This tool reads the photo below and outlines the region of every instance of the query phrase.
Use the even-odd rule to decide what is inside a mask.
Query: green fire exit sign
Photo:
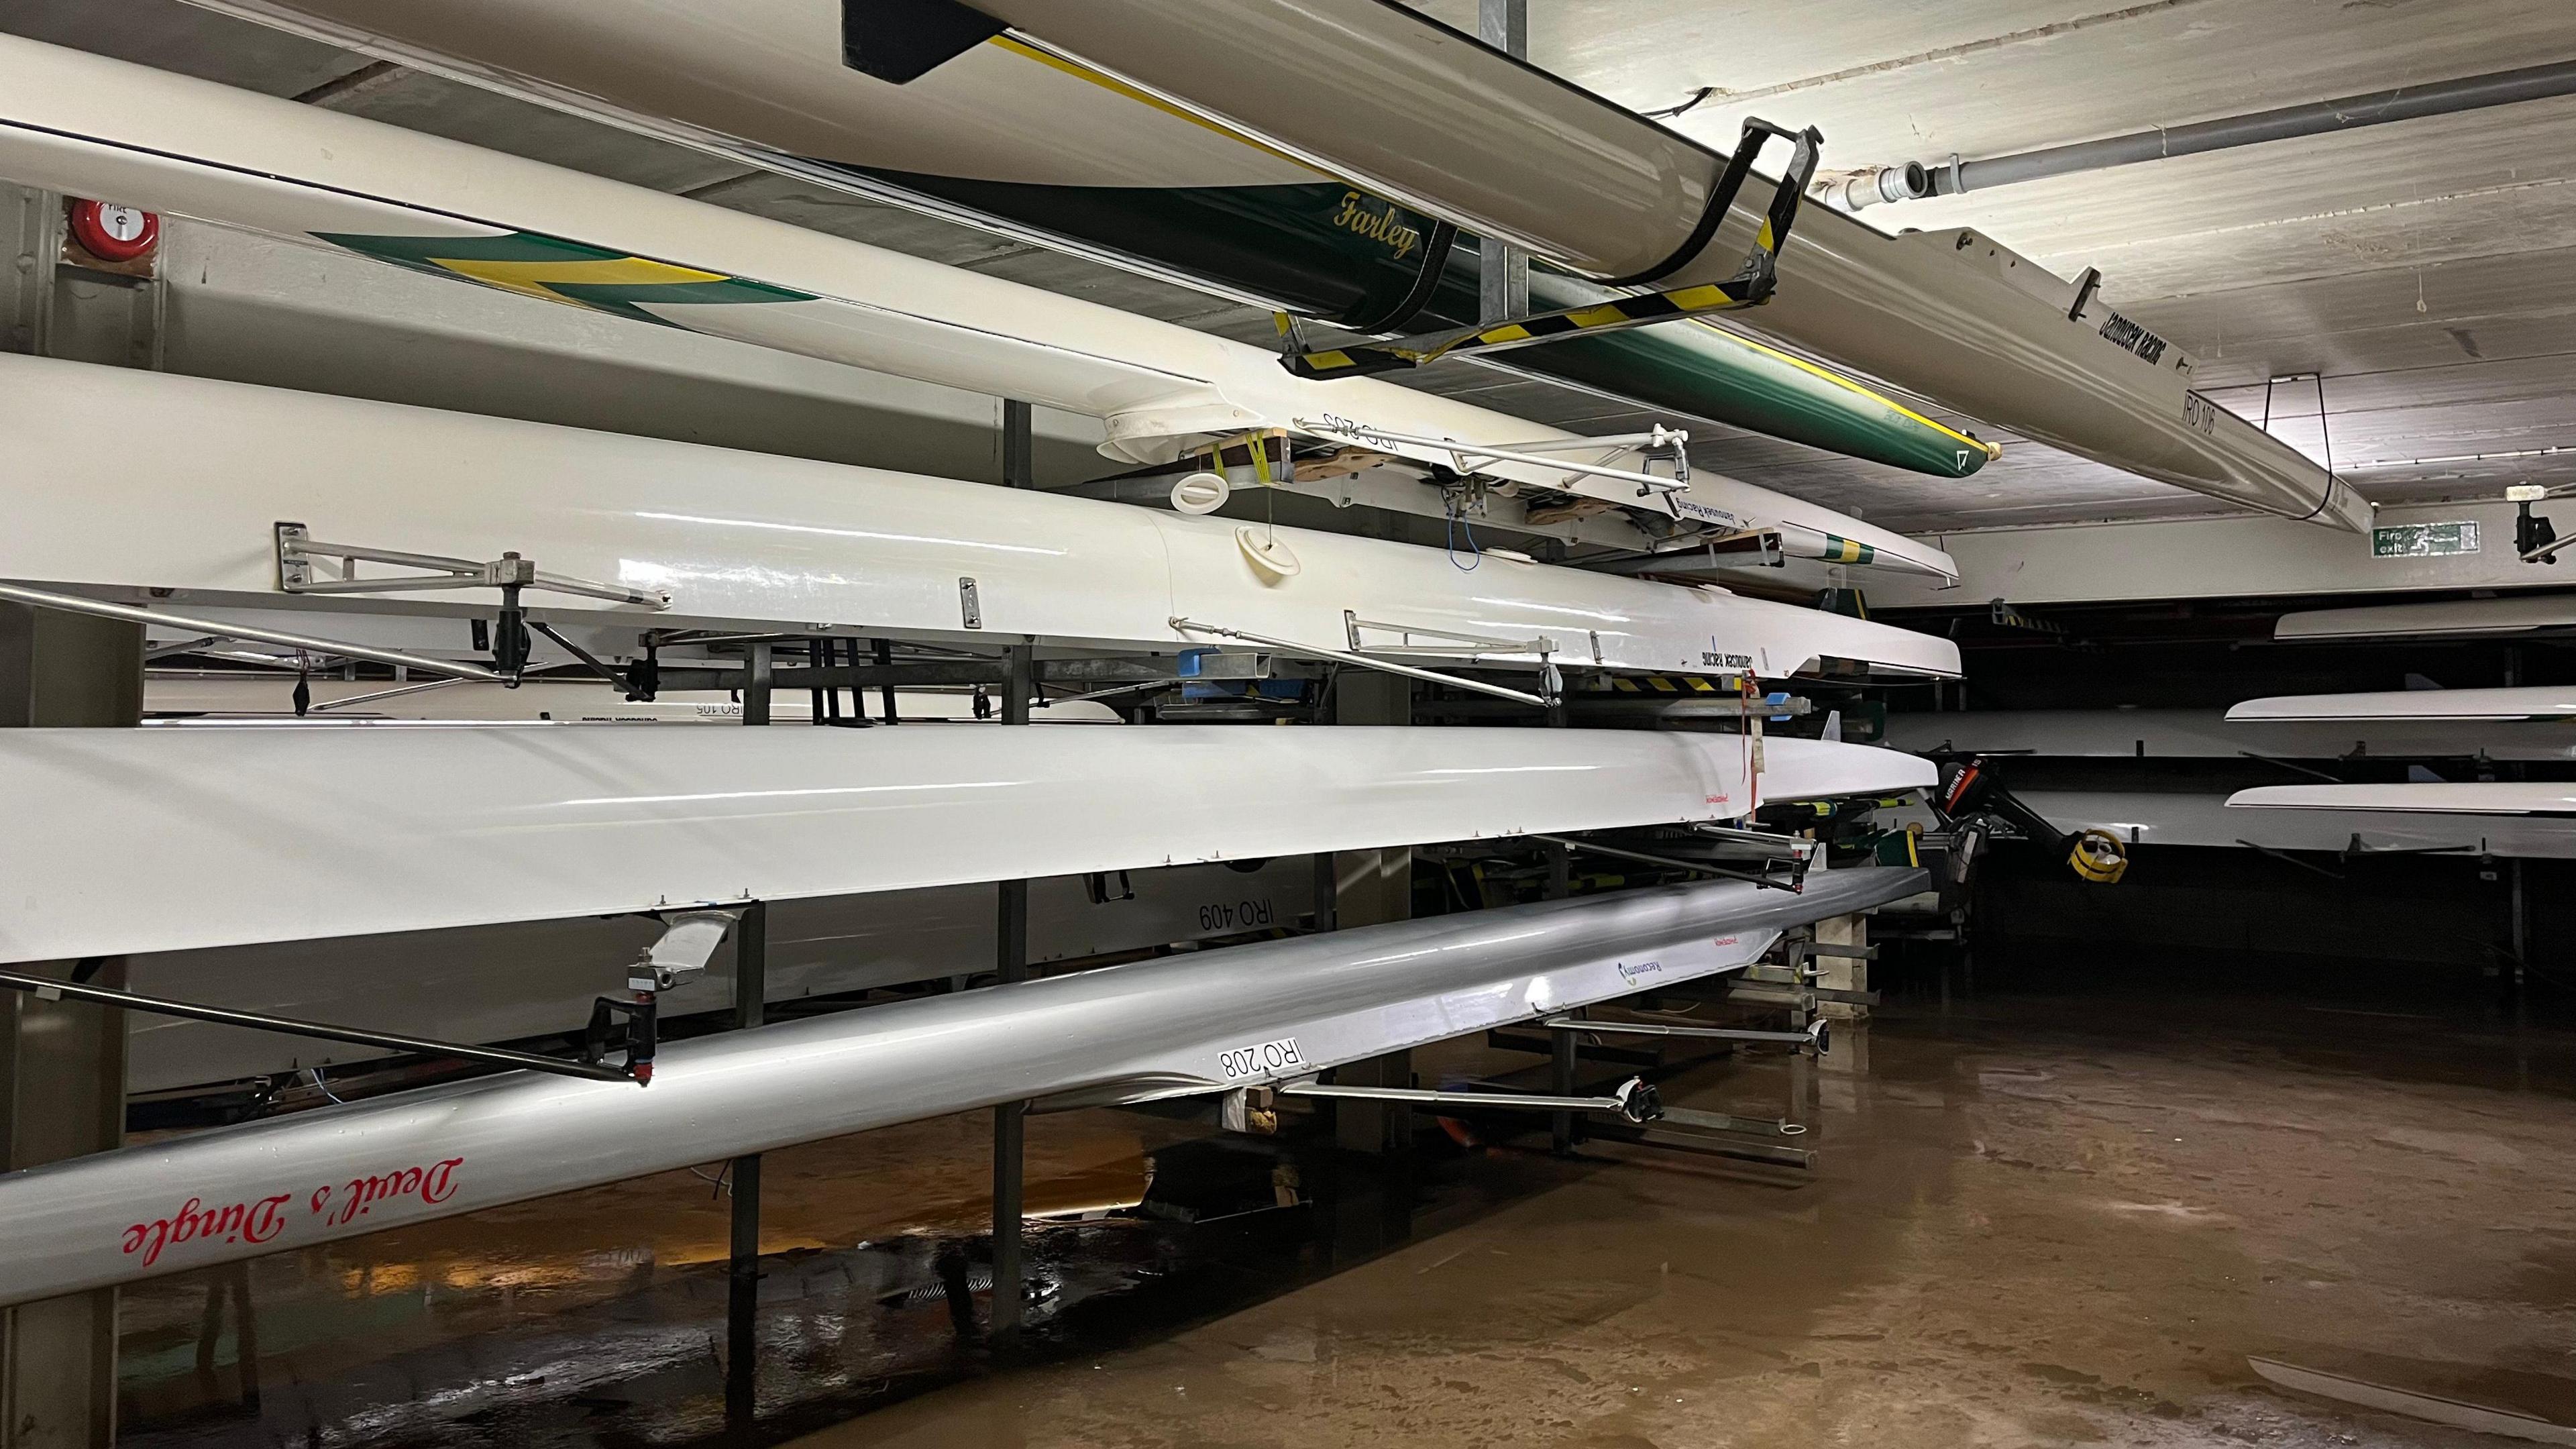
[[[2373,557],[2428,557],[2472,554],[2479,551],[2479,524],[2473,520],[2378,527],[2372,531]]]

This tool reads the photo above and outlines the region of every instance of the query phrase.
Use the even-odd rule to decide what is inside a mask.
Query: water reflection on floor
[[[949,1305],[982,1299],[987,1141],[980,1118],[925,1124],[770,1156],[756,1420],[727,1424],[725,1206],[712,1184],[680,1173],[249,1264],[258,1402],[243,1405],[236,1298],[214,1274],[172,1279],[127,1295],[125,1444],[582,1445],[777,1443],[813,1431],[816,1445],[1579,1445],[1596,1449],[1866,1441],[1913,1445],[2462,1444],[2492,1440],[2266,1388],[2248,1354],[2576,1423],[2576,1037],[2436,1019],[2149,995],[2133,1000],[2006,1000],[1898,1010],[1800,1080],[1777,1058],[1710,1063],[1667,1085],[1671,1104],[1769,1117],[1798,1102],[1822,1157],[1812,1176],[1612,1145],[1562,1163],[1535,1140],[1488,1146],[1431,1135],[1411,1165],[1239,1139],[1132,1113],[1085,1112],[1031,1122],[1030,1210],[1069,1215],[1032,1231],[1031,1339],[1023,1357],[1001,1364]],[[1469,1044],[1420,1063],[1427,1076],[1525,1063]]]
[[[950,1382],[1131,1342],[1260,1301],[1560,1174],[1549,1166],[1528,1184],[1493,1174],[1444,1137],[1408,1161],[1343,1156],[1310,1131],[1291,1139],[1250,1139],[1139,1113],[1098,1111],[1030,1121],[1027,1329],[1000,1353],[989,1341],[988,1128],[981,1114],[771,1155],[766,1164],[764,1255],[753,1330],[759,1370],[750,1409],[729,1382],[726,1189],[710,1172],[674,1174],[147,1284],[126,1293],[123,1311],[123,1445],[596,1445],[777,1442]]]

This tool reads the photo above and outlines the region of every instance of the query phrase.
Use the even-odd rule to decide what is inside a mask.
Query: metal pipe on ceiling
[[[1836,207],[1852,211],[1880,203],[1962,193],[2155,160],[2576,94],[2576,61],[2565,61],[2281,108],[1984,159],[1913,162],[1846,173],[1820,182],[1819,194]]]

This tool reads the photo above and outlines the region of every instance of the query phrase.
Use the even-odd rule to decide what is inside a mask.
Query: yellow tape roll
[[[2126,845],[2110,833],[2092,828],[2077,835],[2068,861],[2078,875],[2091,882],[2108,884],[2120,881],[2129,864]]]

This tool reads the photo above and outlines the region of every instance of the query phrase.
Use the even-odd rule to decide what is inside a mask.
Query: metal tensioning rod
[[[321,1024],[147,996],[63,980],[0,971],[0,988],[14,989],[50,999],[71,998],[110,1006],[245,1028],[272,1031],[432,1056],[475,1061],[600,1081],[643,1083],[621,1068],[494,1048],[480,1047]]]

